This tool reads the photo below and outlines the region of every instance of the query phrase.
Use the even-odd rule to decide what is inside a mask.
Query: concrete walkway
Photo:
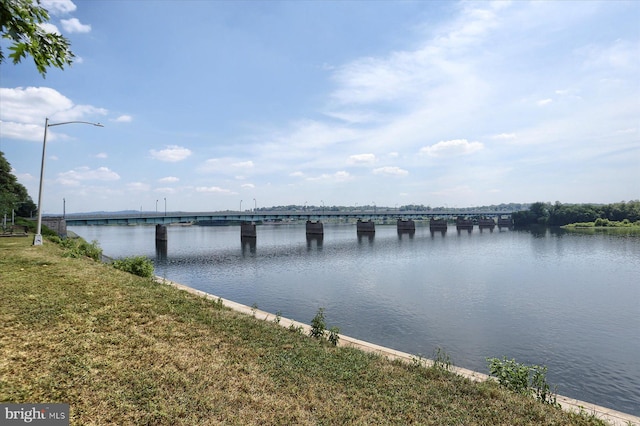
[[[635,416],[586,402],[562,396],[556,395],[557,401],[565,411],[582,412],[592,414],[614,426],[640,426],[640,417]],[[391,360],[401,360],[411,364],[418,360],[426,366],[432,366],[435,361],[423,358],[419,359],[416,356],[340,334],[339,346],[354,347],[366,352],[378,354]],[[210,294],[160,277],[155,277],[158,283],[166,284],[199,296],[214,300],[221,300],[224,306],[239,312],[272,322],[276,319],[276,315],[228,300]],[[459,367],[452,366],[450,371],[474,381],[494,380],[488,375]],[[301,327],[304,333],[308,335],[311,329],[310,325],[282,317],[279,321],[279,325],[286,328],[292,327]]]

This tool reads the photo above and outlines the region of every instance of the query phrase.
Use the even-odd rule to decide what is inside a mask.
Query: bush
[[[324,308],[319,308],[317,313],[313,319],[312,318],[311,325],[310,336],[316,338],[320,339],[320,338],[324,337],[326,326],[324,314]]]
[[[333,346],[337,346],[339,339],[339,328],[334,326],[327,330],[326,325],[324,313],[324,308],[320,307],[318,310],[314,318],[312,319],[311,324],[310,336],[317,339],[322,340],[326,337],[327,341],[333,345]]]
[[[119,259],[113,261],[113,266],[117,269],[139,276],[146,278],[152,278],[154,273],[154,268],[153,263],[150,259],[145,256],[136,256],[134,257],[130,257]]]
[[[550,387],[546,380],[547,366],[528,365],[517,363],[514,359],[508,360],[505,356],[502,360],[495,358],[487,358],[488,363],[491,375],[496,377],[501,385],[513,391],[527,395],[532,395],[541,402],[552,405],[557,405],[555,393],[551,391]]]
[[[96,261],[101,259],[102,254],[102,250],[99,246],[98,241],[94,240],[90,243],[80,238],[73,239],[69,238],[63,239],[57,236],[51,236],[49,240],[60,245],[64,250],[63,256],[77,258],[84,257],[88,257]]]

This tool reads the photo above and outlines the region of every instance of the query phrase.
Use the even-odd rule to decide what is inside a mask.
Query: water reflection
[[[256,246],[257,238],[251,237],[241,237],[241,245],[242,253],[243,257],[248,255],[253,256],[256,254]]]
[[[373,232],[364,232],[360,231],[362,232],[357,232],[357,238],[358,244],[362,244],[365,239],[369,244],[373,244],[375,237],[375,233]]]
[[[156,253],[156,257],[157,261],[164,262],[166,262],[168,254],[168,241],[166,240],[157,240],[155,241]]]
[[[307,247],[307,251],[311,251],[315,248],[316,250],[321,251],[323,243],[324,235],[320,234],[321,235],[315,234],[307,234],[306,237]]]
[[[415,235],[415,229],[411,230],[404,230],[398,229],[397,232],[398,236],[398,240],[402,240],[404,236],[405,237],[408,237],[409,239],[413,239]]]

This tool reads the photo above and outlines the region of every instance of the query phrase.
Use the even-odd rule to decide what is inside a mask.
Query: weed
[[[281,311],[277,311],[275,315],[275,317],[273,321],[275,324],[279,324],[281,320],[282,315]]]
[[[490,374],[498,379],[498,383],[515,392],[527,395],[532,395],[541,402],[551,405],[556,406],[557,404],[555,392],[551,392],[550,387],[546,380],[547,366],[527,365],[516,362],[515,359],[508,360],[505,356],[502,360],[495,358],[487,358]]]
[[[53,242],[58,244],[64,249],[63,256],[68,257],[75,258],[88,257],[94,260],[100,260],[102,254],[102,250],[99,246],[98,241],[94,240],[90,243],[80,238],[71,239],[71,238],[62,239],[56,235],[48,238]]]
[[[318,310],[314,318],[312,319],[311,324],[310,336],[319,339],[323,337],[325,333],[326,327],[324,312],[324,308],[320,307]]]
[[[303,334],[303,330],[304,330],[302,326],[296,326],[296,325],[292,323],[289,327],[288,330],[294,332],[298,334]]]
[[[433,357],[433,368],[439,369],[447,371],[450,371],[453,364],[449,355],[446,351],[439,347],[434,350]]]
[[[252,315],[253,316],[255,317],[257,309],[258,309],[258,307],[257,303],[254,302],[251,307],[251,311]]]
[[[419,353],[417,356],[412,356],[411,359],[411,365],[413,368],[417,368],[425,366],[424,365],[424,359],[422,355],[422,354]]]
[[[337,345],[339,341],[339,328],[335,326],[333,326],[329,329],[329,333],[327,338],[330,343],[334,346],[338,346]]]
[[[135,256],[133,257],[128,257],[121,259],[114,260],[112,264],[114,268],[145,278],[149,278],[153,277],[154,268],[153,263],[150,259],[145,256]]]

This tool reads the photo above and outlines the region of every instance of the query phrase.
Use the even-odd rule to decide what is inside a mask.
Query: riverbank
[[[0,239],[0,278],[3,294],[0,317],[4,326],[0,349],[0,402],[69,402],[72,424],[361,424],[603,424],[596,416],[569,413],[507,391],[490,381],[478,383],[448,371],[395,361],[346,346],[332,347],[263,319],[257,311],[244,314],[225,307],[223,302],[121,272],[107,265],[85,259],[65,258],[58,246],[46,242],[42,247],[32,247],[28,238]]]

